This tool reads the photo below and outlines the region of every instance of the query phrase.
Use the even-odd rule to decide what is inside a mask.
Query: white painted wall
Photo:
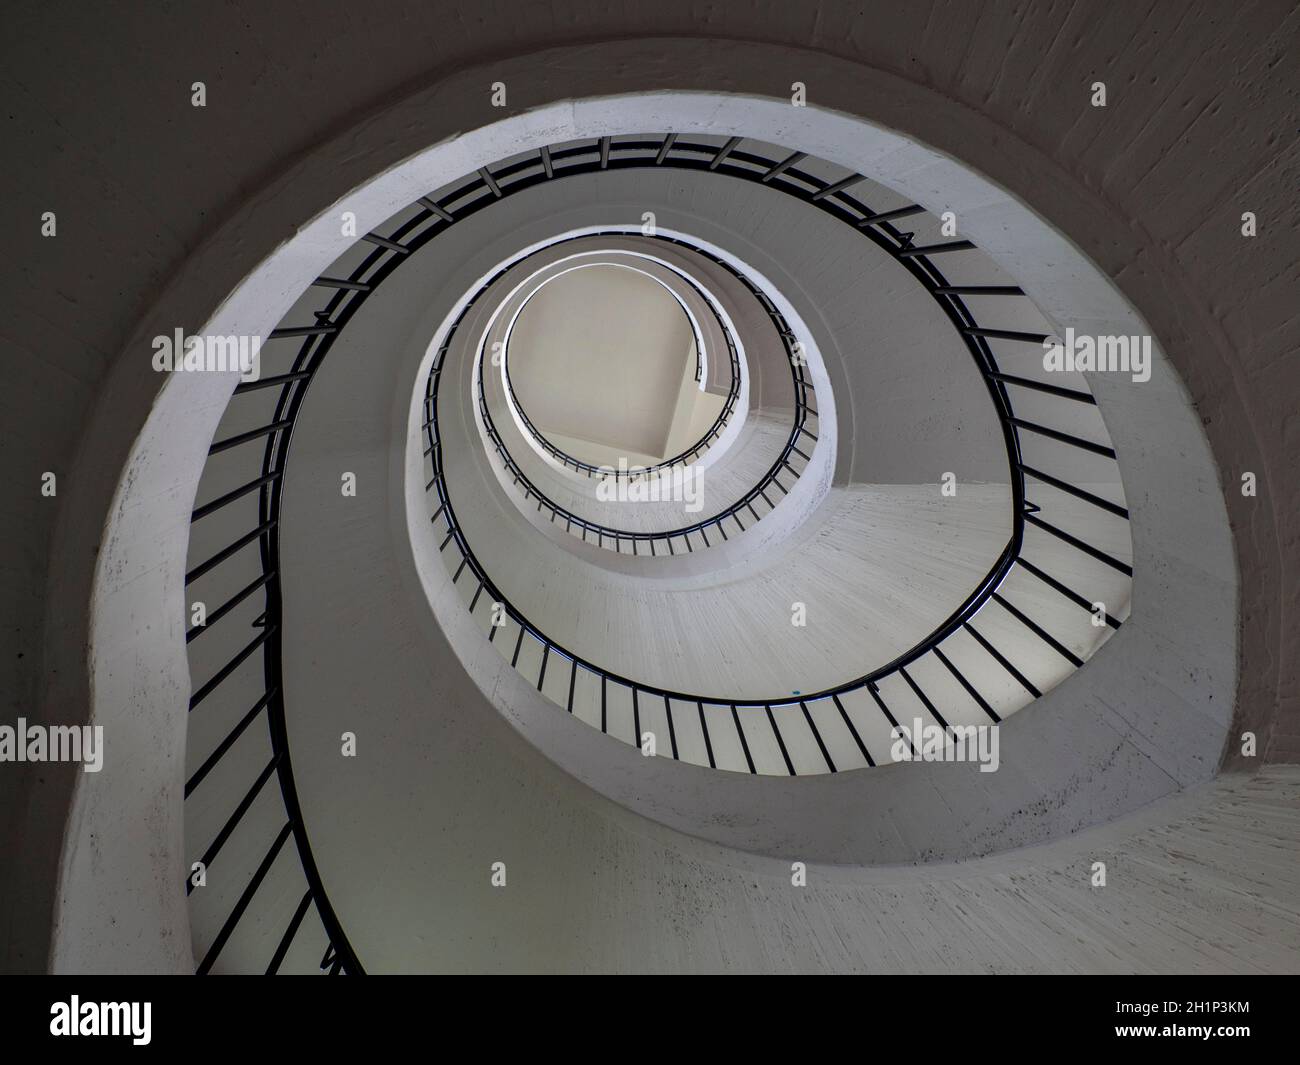
[[[551,278],[533,292],[514,321],[507,348],[507,364],[518,401],[537,429],[654,457],[655,462],[665,459],[683,374],[690,369],[692,324],[671,292],[650,276],[623,266],[610,264],[571,269]],[[591,462],[585,454],[574,456]]]

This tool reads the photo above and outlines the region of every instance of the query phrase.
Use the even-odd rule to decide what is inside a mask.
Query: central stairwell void
[[[812,386],[792,344],[792,335],[778,311],[769,305],[770,335],[762,339],[784,351],[781,378],[789,377],[788,394],[780,408],[764,409],[750,405],[748,366],[732,328],[708,300],[718,348],[727,354],[708,367],[704,337],[693,343],[695,374],[687,366],[680,390],[671,367],[661,396],[654,397],[667,438],[658,457],[588,440],[575,441],[578,451],[606,460],[597,465],[559,450],[525,414],[512,385],[510,333],[516,314],[503,329],[489,325],[478,344],[475,372],[480,427],[501,465],[499,475],[524,491],[524,500],[575,535],[617,552],[652,555],[694,551],[720,541],[770,512],[811,461],[808,454],[816,440],[817,414]],[[619,378],[606,395],[587,395],[584,405],[645,403],[644,386]],[[462,334],[464,319],[448,332],[437,373]],[[621,334],[621,360],[637,360],[636,342],[630,334]],[[554,389],[591,390],[589,382],[555,379],[548,386]],[[684,295],[703,300],[703,291],[683,274],[678,276],[688,287]],[[659,237],[648,246],[687,248],[686,242]],[[489,345],[499,358],[486,369],[483,360]],[[703,514],[705,473],[708,477],[709,514]],[[530,297],[515,296],[508,303],[523,307]],[[466,307],[466,317],[482,303],[478,297]],[[732,446],[747,428],[745,448]],[[481,293],[489,300],[497,281]],[[566,250],[574,238],[559,243]],[[678,452],[676,443],[691,443]],[[630,508],[625,502],[649,504]]]
[[[363,944],[351,941],[316,857],[318,834],[299,797],[298,734],[318,757],[329,745],[311,739],[313,698],[333,669],[309,637],[314,620],[293,604],[328,594],[305,560],[335,571],[373,562],[330,554],[331,529],[362,521],[347,507],[361,493],[424,501],[408,544],[433,616],[451,638],[463,670],[512,724],[521,714],[501,695],[501,662],[549,701],[546,709],[603,734],[582,756],[621,757],[627,745],[675,766],[687,792],[707,773],[781,778],[906,771],[922,756],[916,722],[956,743],[970,726],[997,726],[1079,671],[1129,619],[1134,557],[1119,454],[1085,374],[1045,369],[1042,352],[1055,327],[1010,275],[942,218],[878,181],[805,151],[742,136],[633,131],[528,147],[431,190],[367,233],[305,291],[264,346],[260,378],[238,386],[211,449],[191,527],[187,598],[207,608],[187,635],[193,677],[186,812],[189,846],[206,879],[190,885],[199,971],[243,967],[267,943],[258,966],[358,973],[365,969]],[[386,456],[333,448],[355,425],[399,421],[405,485],[384,474]],[[425,351],[416,395],[393,402],[383,383],[386,347],[414,335]],[[813,271],[790,277],[779,253],[783,241],[814,242],[820,256]],[[856,299],[818,302],[835,275],[854,277]],[[391,709],[379,701],[355,710],[368,727]],[[689,204],[696,226],[664,215],[671,203]],[[394,549],[378,536],[375,559]]]

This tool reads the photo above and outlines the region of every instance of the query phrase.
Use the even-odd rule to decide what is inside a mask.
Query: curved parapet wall
[[[763,700],[763,707],[776,740],[776,745],[780,750],[780,758],[784,763],[785,769],[790,772],[797,772],[794,768],[794,757],[802,758],[804,754],[809,754],[810,758],[815,749],[820,749],[821,756],[826,757],[827,752],[826,745],[818,739],[818,730],[810,724],[811,731],[813,731],[813,739],[817,743],[795,744],[785,732],[785,740],[790,740],[788,744],[783,741],[783,731],[772,719],[774,708],[771,701]],[[736,710],[733,706],[731,711],[733,721],[736,725],[738,736],[740,740],[740,748],[751,773],[757,771],[758,767],[749,745],[745,743],[744,736],[739,723],[735,721]],[[710,765],[715,765],[717,758],[710,753],[711,745],[706,726],[702,726],[704,748]],[[668,719],[668,731],[670,737],[673,731],[672,722],[672,712],[671,705],[673,696],[670,692],[663,703]],[[872,681],[868,680],[866,684],[866,690],[874,700],[879,700],[879,694],[878,689],[871,687]],[[806,720],[812,716],[806,704],[799,706]],[[705,709],[701,706],[702,701],[697,700],[697,709],[701,718],[705,717]],[[514,665],[519,657],[519,647],[516,640],[516,649],[511,660]],[[633,689],[633,721],[636,716],[636,689]],[[831,759],[827,758],[827,768],[832,770],[836,767],[831,764]],[[863,746],[860,733],[857,742],[860,751]],[[383,237],[381,241],[393,241],[394,237]],[[911,685],[911,680],[904,673],[904,679]],[[872,760],[869,753],[865,758],[869,764]],[[543,662],[545,662],[546,649],[543,647]],[[676,743],[673,743],[673,753],[676,753]],[[748,847],[754,847],[754,841],[749,842]],[[850,733],[859,732],[850,727]],[[386,248],[385,244],[380,243],[380,248]],[[395,234],[396,239],[400,239],[400,234]],[[845,711],[837,707],[842,715]],[[773,769],[769,771],[779,772],[779,769]],[[571,690],[573,689],[572,676],[571,677]],[[998,576],[998,583],[1002,580]],[[777,709],[784,709],[784,707],[777,707]],[[386,286],[383,293],[387,291]],[[738,770],[741,766],[736,766]],[[924,766],[918,768],[924,769]]]

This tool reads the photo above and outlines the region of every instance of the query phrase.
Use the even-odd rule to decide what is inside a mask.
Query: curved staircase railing
[[[710,699],[708,715],[703,697],[620,678],[566,651],[506,604],[507,616],[518,631],[513,652],[517,663],[525,635],[543,648],[537,686],[546,689],[551,659],[566,660],[569,709],[579,674],[599,687],[602,711],[616,687],[630,697],[637,724],[662,704],[673,757],[687,756],[687,732],[698,719],[703,764],[718,766],[719,722],[738,739],[748,772],[757,772],[746,727],[770,729],[788,773],[837,771],[822,734],[836,722],[849,731],[867,765],[877,764],[854,720],[873,706],[892,723],[897,721],[878,690],[885,677],[901,677],[946,730],[950,726],[907,670],[924,656],[935,656],[996,723],[1000,716],[944,653],[944,641],[965,631],[1034,698],[1042,692],[975,627],[976,614],[995,602],[1074,668],[1082,661],[1000,591],[1010,576],[1024,572],[1085,612],[1096,610],[1089,598],[1025,556],[1024,534],[1027,523],[1109,569],[1132,578],[1131,565],[1042,517],[1042,509],[1027,499],[1027,477],[1127,521],[1128,509],[1022,460],[1020,433],[1034,434],[1115,461],[1114,449],[1015,415],[1012,393],[1021,389],[1069,403],[1096,404],[1091,394],[1003,371],[992,344],[1042,344],[1044,335],[981,326],[963,296],[1025,297],[1015,285],[965,284],[947,279],[933,259],[974,245],[964,240],[921,246],[895,223],[925,211],[919,204],[877,212],[846,191],[864,178],[853,173],[831,182],[800,169],[801,151],[774,158],[739,149],[740,137],[721,144],[669,134],[660,137],[600,138],[556,148],[546,146],[477,173],[417,201],[419,210],[387,235],[368,233],[361,239],[374,248],[346,277],[322,275],[312,285],[330,293],[311,323],[278,327],[268,339],[300,344],[288,370],[238,387],[233,401],[256,390],[279,389],[273,413],[261,426],[212,443],[209,454],[247,448],[254,476],[234,489],[194,508],[193,523],[255,493],[259,510],[253,527],[186,573],[187,586],[243,551],[255,550],[261,573],[208,614],[205,626],[187,631],[187,642],[201,638],[240,604],[260,594],[263,605],[248,643],[194,690],[188,706],[193,714],[259,651],[263,662],[263,693],[187,782],[186,797],[195,792],[257,718],[265,718],[271,754],[264,768],[202,855],[206,863],[214,862],[271,776],[279,782],[285,820],[197,968],[210,972],[288,840],[293,839],[306,888],[266,966],[276,973],[310,912],[315,914],[329,943],[319,967],[330,974],[365,972],[332,907],[316,865],[294,783],[285,724],[280,634],[283,621],[279,530],[282,490],[294,425],[305,393],[337,336],[368,297],[410,254],[450,227],[518,191],[569,176],[618,169],[676,167],[762,183],[849,224],[906,268],[936,301],[976,362],[1002,426],[1013,493],[1013,534],[995,565],[956,611],[927,638],[899,658],[846,684],[806,695],[760,700]],[[806,724],[820,751],[821,766],[796,765],[784,737]],[[433,519],[441,519],[462,557],[456,580],[473,559],[445,499]],[[475,601],[494,586],[477,565]],[[1104,625],[1117,630],[1121,619],[1103,611]],[[432,442],[425,457],[438,455]]]
[[[537,647],[535,686],[543,692],[558,666],[562,678],[552,700],[572,713],[580,680],[599,689],[602,731],[608,731],[606,710],[612,689],[620,690],[633,709],[633,744],[639,746],[643,712],[652,706],[666,726],[672,758],[683,757],[677,737],[697,724],[708,766],[718,768],[708,710],[728,711],[748,772],[758,773],[740,711],[752,711],[769,728],[787,773],[839,771],[822,734],[825,720],[838,720],[848,731],[867,765],[877,764],[847,704],[856,696],[866,696],[893,729],[899,724],[879,690],[887,679],[900,678],[946,733],[953,729],[907,669],[931,654],[996,725],[1002,717],[944,650],[943,644],[959,632],[968,635],[1034,699],[1043,693],[973,622],[986,605],[995,604],[1074,669],[1084,661],[1002,593],[1004,583],[1016,572],[1024,572],[1113,630],[1122,622],[1024,555],[1024,533],[1027,522],[1095,560],[1131,578],[1132,566],[1041,517],[1041,507],[1026,499],[1026,476],[1127,521],[1127,508],[1022,461],[1020,432],[1034,433],[1115,461],[1114,449],[1015,415],[1010,389],[1021,388],[1072,403],[1096,404],[1090,393],[1003,372],[989,342],[993,340],[1041,345],[1047,335],[980,326],[963,295],[1024,297],[1018,286],[965,285],[948,280],[931,257],[975,247],[964,240],[919,247],[892,222],[925,211],[917,205],[877,213],[844,192],[860,175],[829,183],[797,169],[800,152],[775,160],[735,150],[735,139],[722,146],[682,143],[672,134],[660,142],[607,142],[595,148],[611,166],[619,147],[633,153],[658,145],[655,166],[664,165],[674,150],[700,157],[687,166],[763,182],[801,197],[867,236],[905,267],[938,303],[974,359],[994,403],[1007,451],[1013,501],[1013,533],[993,567],[956,611],[917,645],[887,664],[844,683],[792,699],[783,693],[759,699],[684,692],[620,676],[554,641],[504,597],[473,552],[458,524],[442,472],[436,413],[439,378],[448,345],[441,347],[427,381],[424,425],[431,476],[427,488],[439,491],[433,521],[445,524],[441,552],[455,542],[460,559],[447,565],[456,584],[467,571],[475,583],[468,597],[471,614],[483,597],[495,607],[487,638],[494,641],[498,629],[507,628],[514,642],[508,658],[518,668],[526,639]],[[821,757],[820,765],[800,770],[791,757],[793,731],[806,726]]]

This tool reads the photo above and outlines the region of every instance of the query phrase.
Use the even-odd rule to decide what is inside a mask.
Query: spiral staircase
[[[1238,755],[1281,705],[1252,688],[1246,585],[1224,468],[1180,373],[1179,331],[1149,322],[1068,212],[1036,211],[934,138],[943,126],[877,122],[847,106],[797,106],[777,94],[671,85],[630,92],[653,56],[623,53],[607,91],[574,92],[582,61],[556,63],[553,95],[428,136],[390,115],[405,150],[385,165],[350,171],[206,313],[204,332],[263,336],[256,375],[172,375],[133,438],[131,471],[117,479],[89,623],[94,704],[127,710],[158,756],[130,761],[136,780],[78,781],[71,826],[112,837],[108,806],[167,823],[165,848],[136,837],[121,853],[157,855],[133,947],[84,931],[97,907],[85,885],[104,877],[100,845],[66,853],[54,967],[146,966],[205,974],[454,971],[1280,971],[1300,957],[1300,881],[1286,851],[1300,835],[1285,725],[1262,771]],[[1152,338],[1151,378],[1048,367],[1043,350],[1067,330]],[[173,641],[129,637],[152,622],[151,594],[186,622]],[[176,930],[154,953],[152,927]],[[182,702],[184,729],[162,729]],[[759,70],[743,47],[728,61]]]
[[[331,263],[270,335],[258,379],[238,385],[211,446],[191,529],[187,595],[217,607],[188,633],[193,677],[186,835],[203,868],[202,892],[188,883],[202,973],[244,953],[228,946],[247,922],[284,924],[266,971],[284,966],[310,913],[321,969],[359,973],[365,965],[328,899],[291,762],[293,719],[318,713],[316,698],[301,701],[285,669],[296,659],[327,684],[337,667],[308,649],[309,665],[288,646],[290,590],[320,581],[286,546],[292,537],[327,543],[340,525],[353,525],[352,495],[324,466],[337,459],[368,379],[388,395],[384,325],[435,290],[450,310],[425,342],[429,351],[406,447],[423,497],[413,553],[449,595],[429,595],[438,621],[459,610],[478,640],[461,664],[492,698],[477,660],[488,646],[558,712],[644,754],[713,771],[789,777],[880,768],[921,756],[915,721],[945,730],[998,725],[1082,668],[1129,615],[1134,560],[1118,456],[1084,374],[1046,371],[1040,354],[1051,327],[1026,294],[969,240],[944,240],[941,220],[883,186],[806,153],[743,139],[667,134],[607,136],[549,146],[501,160],[421,196]],[[518,325],[558,279],[574,284],[623,258],[654,265],[669,301],[646,313],[687,318],[691,344],[662,378],[673,411],[712,384],[722,398],[703,433],[670,457],[625,448],[616,464],[597,465],[560,449],[524,410],[510,368],[532,358],[532,400],[583,386],[546,361],[541,338]],[[546,193],[582,177],[587,205],[642,195],[661,212],[687,189],[695,212],[752,195],[794,215],[829,219],[825,250],[865,260],[861,321],[832,340],[796,313],[780,290],[720,246],[644,226],[590,227],[519,247],[462,293],[448,288],[429,267],[460,226],[491,247],[496,208],[532,191],[531,210],[546,215]],[[933,396],[910,438],[894,442],[853,404],[865,392],[891,403]],[[582,398],[566,440],[629,399],[615,381],[656,356],[637,352]],[[889,349],[874,328],[904,283],[926,301],[929,318],[895,323]],[[856,480],[899,442],[910,452],[906,484]],[[668,490],[674,470],[700,474],[702,515]],[[598,313],[581,284],[543,323]],[[575,341],[612,331],[606,363],[637,340],[605,320]],[[846,381],[836,389],[821,353],[833,345]],[[310,450],[307,472],[296,475],[295,446]],[[340,772],[328,762],[311,767],[317,779]],[[390,533],[367,521],[382,549]],[[323,380],[332,398],[312,403]],[[332,624],[333,608],[311,612]]]

